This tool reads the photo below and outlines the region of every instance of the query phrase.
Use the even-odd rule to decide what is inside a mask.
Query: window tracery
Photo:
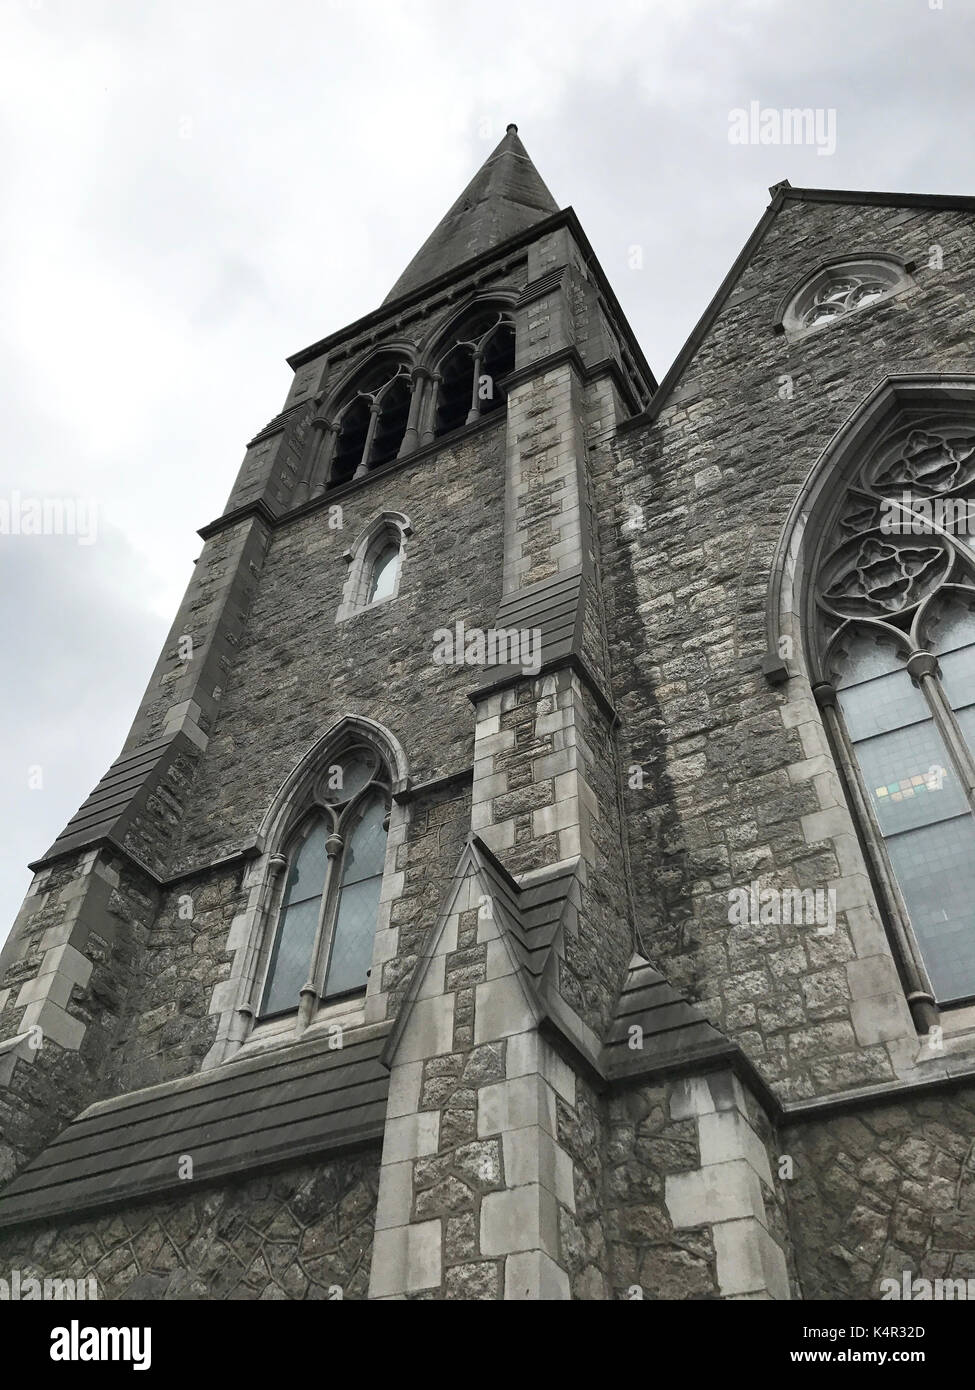
[[[311,1021],[319,1002],[331,1001],[364,989],[371,959],[380,898],[391,797],[391,776],[377,749],[364,743],[351,743],[326,765],[314,782],[302,808],[300,820],[285,842],[283,881],[258,1015],[262,1020],[297,1010],[304,1023]]]
[[[892,259],[883,257],[858,257],[824,266],[792,295],[780,316],[779,329],[793,336],[822,328],[838,319],[888,298],[910,284],[908,269]]]
[[[824,679],[817,689],[821,703],[838,711],[838,729],[863,806],[866,832],[882,844],[881,862],[902,902],[936,1001],[943,1006],[975,997],[975,556],[971,545],[975,512],[975,433],[963,423],[904,423],[860,467],[846,486],[820,541],[814,593],[815,618]]]

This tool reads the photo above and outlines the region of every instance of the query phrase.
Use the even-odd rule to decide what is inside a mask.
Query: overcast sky
[[[97,504],[94,544],[66,536],[0,535],[4,721],[0,725],[0,941],[30,881],[25,862],[42,854],[118,753],[201,544],[195,530],[221,512],[248,438],[280,409],[291,377],[284,357],[373,309],[512,120],[559,204],[575,207],[657,376],[661,378],[768,202],[768,186],[784,178],[803,186],[972,194],[972,65],[975,7],[970,0],[731,0],[394,0],[0,0],[0,376],[4,402],[1,499],[55,497]],[[729,113],[756,100],[764,108],[809,107],[836,111],[836,151],[729,143]]]

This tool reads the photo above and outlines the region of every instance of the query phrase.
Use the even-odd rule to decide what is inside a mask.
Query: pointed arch
[[[777,683],[799,673],[808,677],[819,706],[916,1021],[927,1027],[943,1008],[975,999],[975,377],[931,375],[888,377],[848,418],[809,474],[781,535],[769,591],[767,676]]]
[[[412,341],[405,339],[391,339],[377,345],[362,358],[349,367],[334,383],[322,400],[318,414],[323,418],[334,419],[342,405],[359,385],[361,379],[369,376],[378,365],[391,365],[394,370],[402,365],[411,371],[417,364],[418,358],[417,347]]]
[[[415,349],[411,343],[385,343],[349,370],[330,392],[310,423],[309,440],[301,481],[296,490],[297,503],[351,481],[415,448],[417,435],[414,420],[417,404],[418,377],[415,368]]]
[[[341,622],[365,610],[398,598],[406,560],[407,542],[414,532],[409,519],[404,513],[386,510],[380,513],[367,525],[343,555],[348,567],[342,598],[335,620]],[[383,585],[381,592],[376,587],[381,578]]]
[[[470,319],[489,311],[499,315],[505,315],[513,321],[515,307],[518,297],[517,293],[502,291],[483,292],[469,296],[451,314],[447,319],[435,327],[419,345],[416,365],[435,371],[438,361],[452,344],[470,336],[465,330]]]
[[[502,406],[505,398],[501,382],[515,367],[515,322],[513,312],[515,296],[502,293],[476,296],[470,300],[430,337],[421,354],[421,370],[430,376],[423,410],[421,442],[426,443],[476,421]]]
[[[364,715],[346,714],[325,730],[294,766],[276,792],[261,823],[260,842],[273,854],[294,821],[294,814],[302,814],[303,797],[325,766],[331,753],[359,740],[374,746],[389,766],[392,778],[392,792],[395,797],[406,789],[409,776],[409,766],[403,746],[384,725]]]
[[[263,857],[255,872],[238,1016],[244,1019],[244,1035],[258,1023],[279,1028],[291,1018],[299,1033],[325,1010],[363,1000],[369,984],[375,934],[382,918],[383,889],[405,826],[405,811],[396,800],[407,788],[408,764],[400,742],[383,726],[365,716],[345,715],[320,736],[283,781],[262,822]],[[244,1040],[237,1027],[236,1046]]]
[[[786,519],[773,557],[766,603],[767,655],[763,669],[774,684],[798,673],[807,675],[813,685],[822,678],[818,650],[802,641],[802,630],[809,624],[810,578],[815,536],[821,534],[835,489],[848,481],[869,450],[895,427],[897,421],[930,418],[933,412],[945,423],[956,425],[975,419],[975,374],[901,374],[885,377],[847,417],[808,473]]]

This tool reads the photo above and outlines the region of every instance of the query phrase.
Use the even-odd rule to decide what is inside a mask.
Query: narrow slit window
[[[392,544],[385,547],[374,562],[366,602],[370,604],[390,597],[394,593],[398,573],[400,552],[398,545]]]

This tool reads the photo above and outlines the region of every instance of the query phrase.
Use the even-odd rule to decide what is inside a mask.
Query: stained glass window
[[[975,999],[975,820],[970,793],[975,780],[975,571],[969,541],[925,520],[942,505],[975,492],[975,438],[964,427],[908,422],[880,443],[852,476],[845,498],[841,493],[832,531],[827,528],[819,572],[817,602],[829,646],[829,665],[842,727],[857,765],[861,790],[873,813],[866,835],[875,843],[878,830],[883,844],[875,861],[883,869],[884,856],[908,917],[889,893],[887,899],[916,944],[914,969],[919,956],[938,1004],[945,1005]],[[911,526],[881,528],[878,519],[907,496],[910,504]],[[912,988],[926,994],[927,982]]]
[[[343,993],[364,984],[371,959],[385,853],[386,833],[383,827],[386,811],[384,799],[377,796],[371,799],[358,823],[352,831],[346,846],[336,920],[332,937],[325,996]]]
[[[385,856],[389,785],[385,768],[371,748],[355,747],[330,760],[314,785],[318,808],[309,812],[293,838],[262,1001],[262,1018],[297,1010],[303,987],[311,980],[319,999],[326,1000],[364,988],[372,954]]]

